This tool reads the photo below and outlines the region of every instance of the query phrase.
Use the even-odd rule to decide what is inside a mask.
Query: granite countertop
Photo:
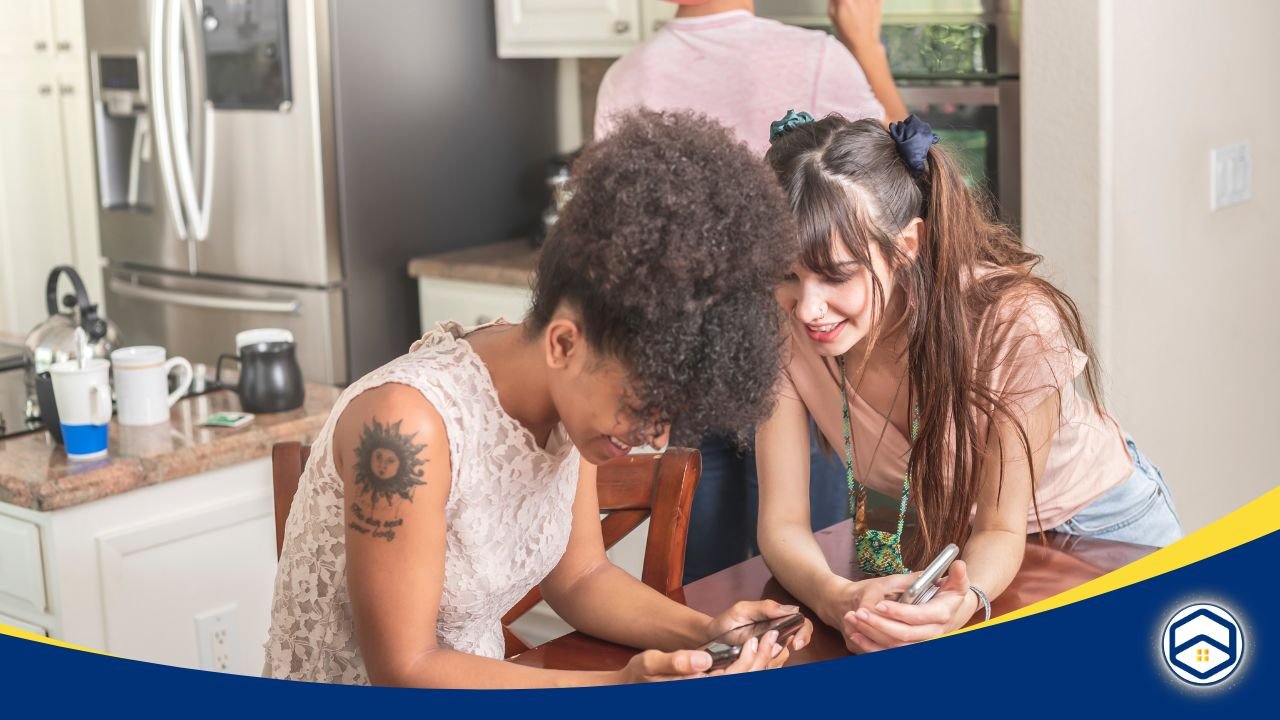
[[[292,441],[311,442],[324,424],[341,391],[336,387],[308,384],[303,408],[283,413],[258,414],[250,424],[234,429],[205,427],[198,423],[213,412],[241,410],[237,395],[226,389],[180,400],[171,410],[171,423],[145,427],[120,426],[114,419],[109,428],[109,457],[87,462],[71,462],[62,446],[55,444],[47,431],[36,432],[0,441],[0,501],[39,511],[51,511],[97,500],[132,490],[268,456],[274,443]]]
[[[408,268],[409,275],[416,278],[428,277],[507,285],[529,289],[540,251],[530,245],[527,239],[521,238],[503,242],[444,253],[419,257],[410,261]]]

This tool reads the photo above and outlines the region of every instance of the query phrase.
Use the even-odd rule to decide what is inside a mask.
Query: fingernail
[[[775,630],[776,631],[771,631],[766,635],[765,640],[766,643],[776,643],[777,639],[779,635],[779,632]]]
[[[700,652],[693,655],[692,664],[695,670],[704,671],[709,669],[712,664],[712,658],[708,653]]]
[[[795,613],[799,612],[799,607],[795,605],[787,605],[780,608],[788,613]]]
[[[760,642],[758,638],[753,637],[749,643],[749,652],[754,653],[758,651]]]
[[[887,610],[887,606],[884,602],[879,602],[875,607],[876,611],[882,613]]]
[[[785,646],[778,644],[780,645],[774,645],[771,651],[771,657],[776,658],[783,650]]]
[[[798,651],[803,648],[806,644],[805,640],[801,638],[797,638],[793,644],[795,650]]]
[[[863,609],[859,609],[856,614],[858,619],[866,621],[869,618],[870,614],[867,610]]]

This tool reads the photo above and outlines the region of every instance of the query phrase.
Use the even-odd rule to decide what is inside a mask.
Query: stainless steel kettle
[[[93,357],[105,358],[120,344],[116,327],[98,313],[98,306],[90,301],[82,279],[73,267],[64,265],[55,267],[51,272],[46,283],[46,302],[49,316],[29,332],[25,340],[25,378],[28,401],[27,412],[29,420],[39,416],[36,399],[36,376],[47,371],[54,363],[79,357],[79,351],[75,334],[76,328],[83,328],[88,336]],[[59,280],[65,274],[75,291],[62,299],[62,305],[68,309],[60,312],[57,292]]]

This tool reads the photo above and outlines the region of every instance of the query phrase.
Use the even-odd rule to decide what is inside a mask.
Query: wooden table
[[[1139,559],[1158,548],[1049,533],[1042,539],[1029,535],[1022,567],[1009,588],[993,602],[993,616],[1016,610],[1081,584]],[[756,557],[683,587],[677,600],[708,614],[717,614],[739,600],[772,599],[785,604],[799,604],[772,576],[762,559]],[[513,661],[528,666],[560,669],[597,670],[622,668],[636,650],[606,642],[575,632],[518,655]],[[864,576],[856,566],[851,535],[851,519],[815,534],[833,571],[845,577],[858,578]],[[804,612],[813,620],[815,627],[812,642],[789,659],[788,666],[837,658],[848,654],[840,634],[822,623],[806,608]]]

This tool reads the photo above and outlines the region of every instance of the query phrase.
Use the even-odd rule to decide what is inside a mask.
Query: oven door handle
[[[960,105],[989,106],[998,106],[1000,102],[1000,93],[998,85],[969,85],[965,86],[939,86],[927,87],[911,86],[899,87],[899,92],[904,103],[909,106],[916,106],[944,103]]]
[[[151,287],[130,283],[118,278],[111,278],[109,285],[111,291],[124,297],[206,309],[242,312],[295,315],[299,314],[301,303],[297,299],[277,300],[257,300],[199,293],[192,293]]]

